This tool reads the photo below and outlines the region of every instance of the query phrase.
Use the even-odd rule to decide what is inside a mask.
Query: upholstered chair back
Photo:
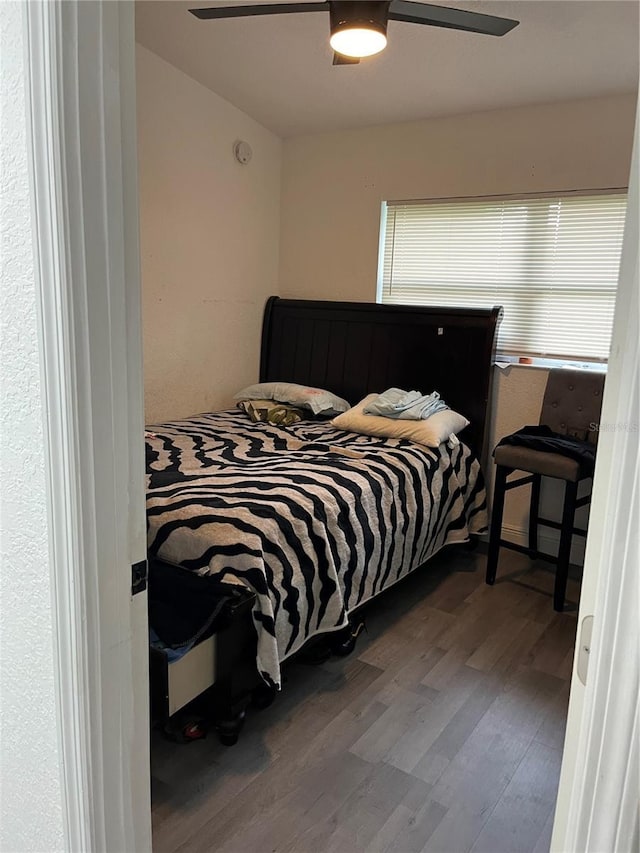
[[[589,371],[565,369],[552,369],[549,374],[540,417],[540,424],[548,426],[555,432],[594,442],[597,440],[605,375]]]

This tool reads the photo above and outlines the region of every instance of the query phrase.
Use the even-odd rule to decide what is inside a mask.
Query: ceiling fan
[[[259,4],[190,9],[191,13],[199,19],[216,19],[253,16],[328,11],[330,15],[330,44],[334,51],[333,65],[349,65],[359,63],[360,59],[380,52],[387,44],[386,34],[388,21],[399,21],[498,36],[504,35],[518,25],[519,21],[479,13],[406,0],[328,0],[324,2]]]

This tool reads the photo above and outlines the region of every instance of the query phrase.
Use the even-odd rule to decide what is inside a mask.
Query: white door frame
[[[640,226],[640,117],[637,111],[624,240],[611,350],[604,395],[585,558],[573,676],[561,775],[551,849],[555,853],[629,853],[638,849],[639,833],[638,810],[639,784],[639,710],[640,640],[638,610],[639,599],[640,461],[640,372],[639,242]],[[593,622],[586,686],[579,677],[577,671],[583,621],[592,614]]]
[[[56,616],[59,726],[66,800],[66,848],[73,851],[145,851],[151,848],[145,647],[146,595],[130,596],[129,565],[145,559],[142,438],[143,423],[135,127],[134,25],[132,2],[24,3],[27,22],[34,213],[47,416],[49,499]],[[632,767],[639,729],[632,708],[638,669],[637,649],[625,644],[637,637],[637,622],[628,623],[637,603],[632,514],[638,509],[637,433],[603,432],[599,450],[585,571],[598,595],[584,598],[581,614],[595,613],[590,674],[586,692],[574,682],[552,850],[557,851],[622,850],[633,827],[637,779]],[[602,422],[637,419],[637,373],[638,181],[634,171],[613,345]],[[636,128],[635,171],[638,165],[638,133]]]
[[[143,851],[151,849],[146,594],[131,595],[131,564],[146,560],[144,500],[143,416],[135,113],[135,54],[133,4],[129,2],[24,2],[26,36],[35,257],[45,404],[48,483],[48,508],[55,611],[58,724],[62,761],[66,850],[73,851]]]

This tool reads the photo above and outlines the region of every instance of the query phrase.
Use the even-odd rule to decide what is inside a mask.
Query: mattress
[[[193,572],[249,587],[256,595],[253,617],[257,632],[257,667],[265,681],[280,686],[280,665],[312,636],[346,626],[349,613],[414,570],[445,545],[464,541],[487,528],[485,488],[478,461],[462,442],[431,449],[404,441],[370,437],[337,430],[327,422],[305,421],[286,427],[253,422],[236,409],[148,427],[146,443],[148,544],[150,555]]]

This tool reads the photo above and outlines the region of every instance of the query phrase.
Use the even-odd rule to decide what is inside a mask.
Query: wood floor
[[[497,585],[484,585],[485,554],[456,550],[441,553],[428,566],[375,601],[367,614],[368,629],[350,658],[334,659],[321,666],[289,664],[284,689],[270,709],[251,712],[237,747],[221,747],[214,736],[183,747],[154,736],[152,744],[152,778],[154,850],[232,853],[341,853],[387,851],[445,853],[548,852],[561,757],[576,624],[575,606],[563,614],[553,612],[551,598],[553,575],[514,552],[502,551]],[[576,603],[579,586],[570,580],[568,598]]]

